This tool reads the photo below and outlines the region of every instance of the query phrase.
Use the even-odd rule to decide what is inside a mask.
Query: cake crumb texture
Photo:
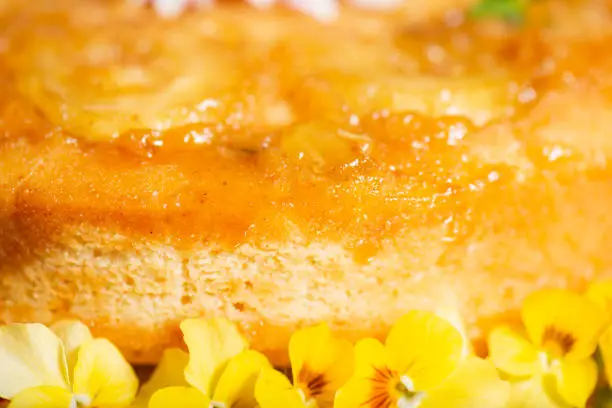
[[[542,287],[584,288],[589,282],[612,277],[612,175],[611,72],[612,8],[609,0],[539,1],[529,8],[522,26],[493,20],[474,20],[463,14],[464,0],[409,18],[406,11],[371,13],[344,7],[335,23],[322,23],[282,8],[260,11],[232,1],[167,20],[130,3],[68,0],[61,2],[3,2],[0,6],[0,253],[0,323],[53,321],[73,317],[88,323],[96,335],[111,338],[133,363],[155,363],[163,348],[181,344],[178,322],[187,317],[224,315],[240,324],[254,348],[266,352],[276,364],[285,364],[287,339],[295,328],[322,321],[349,338],[384,335],[393,321],[412,308],[460,314],[472,339],[480,340],[494,322],[514,320],[524,296]]]

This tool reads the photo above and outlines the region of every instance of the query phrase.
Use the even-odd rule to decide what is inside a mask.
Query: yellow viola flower
[[[590,285],[586,293],[587,297],[588,297],[596,303],[603,309],[607,316],[607,320],[610,321],[612,318],[612,280],[605,280],[603,281],[595,282]]]
[[[511,386],[510,399],[505,408],[527,408],[531,407],[544,408],[569,408],[571,407],[557,395],[547,390],[547,383],[555,378],[546,378],[546,375],[537,375],[526,379],[512,381]]]
[[[586,295],[592,300],[599,305],[606,315],[606,318],[608,326],[612,323],[612,280],[606,280],[591,284],[587,291]],[[603,363],[605,376],[609,384],[612,384],[612,329],[608,327],[600,338],[599,347],[601,358]]]
[[[597,365],[591,356],[595,351],[601,331],[605,323],[605,314],[598,305],[586,297],[566,290],[556,289],[546,289],[532,294],[525,299],[522,309],[522,318],[525,330],[521,331],[505,326],[496,327],[489,335],[488,342],[490,359],[497,368],[510,376],[523,379],[535,376],[543,381],[546,390],[552,394],[557,394],[570,406],[584,407],[597,382]]]
[[[184,372],[189,360],[189,354],[180,349],[174,348],[164,350],[160,360],[149,380],[142,386],[131,406],[134,408],[143,408],[147,407],[150,399],[155,392],[163,388],[175,386],[190,386],[185,380]]]
[[[48,328],[40,324],[13,324],[0,327],[0,361],[2,365],[0,372],[0,398],[10,400],[9,408],[41,408],[46,407],[63,408],[85,407],[108,408],[128,407],[135,395],[138,387],[138,380],[132,368],[114,345],[105,339],[98,338],[94,339],[86,326],[77,321],[62,321]]]
[[[149,400],[148,408],[165,408],[171,406],[206,408],[210,406],[244,408],[256,406],[254,395],[255,383],[262,369],[271,367],[264,354],[248,349],[248,343],[233,323],[224,318],[213,318],[211,319],[187,319],[181,323],[181,328],[189,353],[188,360],[184,366],[184,376],[185,384],[181,384],[180,378],[175,375],[177,367],[184,363],[179,353],[175,351],[175,360],[167,361],[166,374],[161,373],[150,383],[148,393],[160,386],[160,389],[155,390]]]
[[[608,382],[608,384],[612,384],[612,326],[608,326],[602,335],[599,342],[599,348],[601,356],[603,363],[605,375]]]
[[[292,370],[292,382],[283,374],[272,369],[263,370],[255,389],[256,400],[261,408],[287,408],[310,407],[328,408],[332,406],[336,390],[345,383],[352,373],[353,365],[353,345],[346,340],[335,337],[326,323],[299,330],[291,338],[289,344],[289,354]]]
[[[500,379],[496,370],[489,362],[472,356],[465,356],[463,335],[449,322],[433,313],[421,311],[412,311],[398,320],[391,330],[384,345],[380,341],[373,339],[362,339],[355,347],[355,371],[348,383],[338,391],[335,401],[335,408],[444,407],[486,407],[491,408],[504,407],[509,397],[509,385]]]

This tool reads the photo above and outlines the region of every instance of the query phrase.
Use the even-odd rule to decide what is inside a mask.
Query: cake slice
[[[69,1],[52,3],[8,2],[1,11],[0,98],[0,322],[48,322],[67,317],[82,319],[99,336],[109,337],[135,363],[155,363],[164,347],[180,344],[179,322],[186,317],[224,315],[240,324],[256,349],[264,351],[278,364],[285,362],[287,338],[295,328],[324,320],[348,338],[385,335],[390,323],[409,309],[425,309],[461,316],[472,339],[479,340],[492,324],[513,319],[524,296],[541,287],[583,288],[588,282],[612,276],[612,197],[610,100],[609,14],[588,12],[605,8],[603,0],[572,4],[540,1],[523,26],[457,19],[414,23],[397,14],[374,14],[345,9],[336,22],[325,24],[285,10],[260,11],[232,3],[168,20],[124,2]]]

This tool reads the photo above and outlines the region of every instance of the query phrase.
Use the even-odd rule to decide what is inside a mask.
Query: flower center
[[[558,329],[553,326],[548,326],[545,330],[542,337],[542,342],[541,342],[543,351],[552,359],[557,359],[563,357],[571,351],[576,341],[572,334],[563,331]]]
[[[415,408],[419,406],[424,396],[424,393],[415,391],[414,386],[412,379],[405,375],[400,377],[400,381],[397,386],[397,390],[402,394],[398,402],[398,407],[403,408]]]
[[[411,378],[407,376],[402,376],[386,367],[380,368],[374,367],[374,375],[370,380],[372,383],[370,398],[361,406],[369,408],[390,408],[396,406],[402,408],[415,408],[419,406],[425,394],[414,390],[414,384]]]
[[[312,399],[321,396],[325,391],[325,389],[329,383],[329,381],[324,374],[317,373],[311,370],[308,366],[304,365],[299,372],[297,380],[297,384],[303,395],[305,403]]]
[[[416,393],[411,397],[407,397],[405,396],[400,398],[397,404],[399,408],[415,408],[419,407],[424,397],[424,393]]]
[[[85,394],[74,394],[73,393],[72,398],[70,405],[71,408],[85,408],[90,406],[92,402],[92,400],[90,396]]]
[[[310,408],[317,408],[318,406],[316,399],[312,398],[308,398],[302,388],[298,388],[297,390],[302,399],[303,402],[305,407]]]

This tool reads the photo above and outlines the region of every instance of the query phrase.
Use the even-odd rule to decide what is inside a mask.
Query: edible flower
[[[612,326],[608,326],[608,328],[604,332],[600,339],[599,346],[600,353],[603,364],[605,376],[607,380],[608,384],[612,384]]]
[[[604,312],[609,324],[612,319],[612,280],[605,280],[603,281],[595,282],[590,285],[587,291],[586,296],[596,303],[601,307]]]
[[[9,408],[41,408],[45,407],[64,408],[83,408],[88,407],[107,408],[127,407],[135,396],[138,386],[138,380],[133,370],[116,347],[106,339],[93,338],[88,328],[82,323],[75,321],[61,321],[49,328],[41,324],[13,324],[0,327],[0,359],[2,366],[0,373],[0,398],[10,400]]]
[[[612,280],[606,280],[597,282],[591,284],[588,289],[586,295],[592,300],[599,305],[606,315],[607,328],[602,335],[599,342],[599,349],[604,371],[608,384],[612,384],[612,299]]]
[[[284,374],[270,368],[263,370],[255,388],[256,399],[261,408],[291,408],[312,407],[327,408],[333,405],[334,396],[337,389],[345,383],[352,373],[353,365],[353,345],[348,341],[334,336],[327,324],[320,324],[313,327],[302,329],[293,334],[289,343],[289,354],[292,370],[292,384]]]
[[[189,407],[251,407],[256,405],[254,394],[255,383],[262,369],[270,367],[270,364],[265,356],[253,350],[248,350],[248,343],[233,323],[224,318],[198,319],[186,319],[180,325],[189,353],[188,361],[184,369],[184,378],[187,385],[174,385],[159,389],[152,394],[148,406],[152,408],[164,408],[172,406]],[[170,367],[169,372],[176,371]],[[162,382],[162,374],[158,381]]]
[[[184,372],[189,360],[189,354],[178,348],[171,348],[165,349],[160,360],[151,376],[147,382],[141,386],[140,390],[131,406],[133,408],[146,408],[152,395],[157,391],[163,388],[174,386],[190,386],[185,380]]]
[[[497,368],[515,379],[525,380],[534,377],[554,401],[559,399],[572,406],[583,407],[596,386],[597,378],[597,366],[592,356],[596,349],[605,321],[605,315],[598,305],[586,297],[566,290],[556,289],[546,289],[529,295],[524,301],[521,313],[525,331],[506,326],[497,327],[489,335],[488,342],[490,359]]]
[[[489,362],[464,353],[463,336],[451,323],[433,313],[421,311],[412,311],[400,318],[392,328],[384,344],[374,339],[363,339],[355,345],[355,369],[354,374],[347,384],[338,391],[335,401],[335,408],[444,407],[504,407],[509,398],[509,385],[500,379],[496,370]]]
[[[508,403],[505,408],[524,408],[528,407],[547,408],[571,408],[559,395],[549,390],[551,381],[555,381],[553,376],[545,373],[539,373],[531,377],[517,379],[515,378],[510,380],[510,398]]]

